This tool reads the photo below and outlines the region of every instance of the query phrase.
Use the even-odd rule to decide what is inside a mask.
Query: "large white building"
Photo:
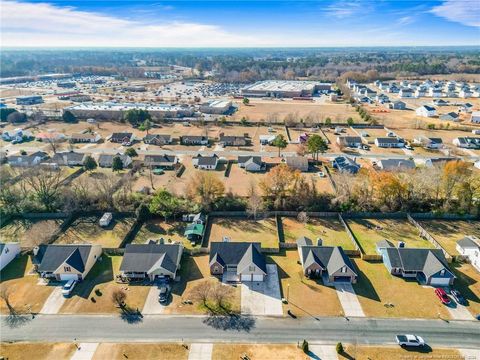
[[[232,101],[228,100],[213,100],[208,102],[201,104],[200,106],[200,110],[202,113],[211,114],[226,114],[230,109],[232,105]]]
[[[288,98],[299,97],[308,97],[312,96],[317,92],[330,90],[332,85],[331,83],[324,83],[313,81],[303,81],[271,80],[261,81],[247,86],[242,89],[242,95],[252,97],[273,97],[280,98],[284,97]]]

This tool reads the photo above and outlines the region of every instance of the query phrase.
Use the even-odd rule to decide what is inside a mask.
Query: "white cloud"
[[[469,26],[480,27],[480,1],[476,0],[447,0],[440,5],[433,7],[430,12],[440,17],[442,17],[453,22],[457,22]]]
[[[355,1],[337,1],[329,5],[325,10],[326,14],[340,19],[350,17],[357,14],[362,11],[363,7],[361,4]]]
[[[400,25],[407,25],[413,23],[415,20],[416,19],[412,16],[402,16],[404,17],[400,17],[397,21],[397,24]]]
[[[173,22],[153,24],[146,24],[136,21],[78,10],[71,7],[60,7],[45,3],[28,3],[7,0],[1,2],[1,38],[2,46],[96,46],[125,47],[131,46],[144,47],[223,46],[248,46],[249,43],[262,44],[260,40],[241,35],[232,34],[217,26],[213,25],[184,22]]]

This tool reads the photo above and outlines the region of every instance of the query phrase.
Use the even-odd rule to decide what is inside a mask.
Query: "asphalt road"
[[[40,315],[15,326],[9,325],[5,316],[1,317],[0,333],[2,341],[70,341],[87,342],[171,342],[175,341],[196,342],[237,342],[260,343],[292,343],[305,339],[313,343],[333,344],[339,341],[350,343],[369,344],[393,344],[395,334],[411,333],[423,336],[429,345],[434,346],[461,348],[480,348],[480,323],[476,321],[410,320],[401,319],[341,318],[286,318],[258,317],[216,318],[200,316],[183,316],[151,315],[140,318],[123,319],[119,316],[79,315]]]

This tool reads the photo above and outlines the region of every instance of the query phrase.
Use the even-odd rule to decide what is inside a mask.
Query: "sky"
[[[130,0],[87,1],[77,0],[32,1],[2,0],[0,4],[0,47],[313,47],[374,46],[409,46],[480,45],[480,0],[440,0],[432,1],[410,0],[368,0],[250,1],[246,0],[210,1],[164,1]]]

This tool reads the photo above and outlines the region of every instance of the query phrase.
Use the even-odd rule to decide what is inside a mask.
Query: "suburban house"
[[[276,136],[277,135],[259,135],[259,141],[261,145],[269,145],[275,140]]]
[[[380,138],[376,138],[374,142],[377,147],[386,148],[403,148],[405,144],[404,139],[397,137],[378,137]]]
[[[412,89],[406,88],[401,88],[399,92],[399,97],[402,98],[412,98],[414,95],[414,91]]]
[[[16,242],[10,242],[8,243],[0,243],[0,270],[1,270],[11,262],[16,256],[20,254],[21,249],[20,247],[20,243]]]
[[[358,148],[362,146],[362,140],[360,136],[338,136],[337,139],[337,144],[341,146],[356,148]]]
[[[346,156],[341,156],[334,158],[332,161],[332,166],[333,168],[338,170],[341,172],[346,172],[352,174],[357,174],[361,167],[357,162],[356,164],[356,160]]]
[[[473,123],[480,124],[480,111],[474,111],[473,113],[472,111],[471,118],[471,122]]]
[[[218,165],[219,157],[215,154],[209,154],[205,155],[199,154],[198,155],[192,158],[192,162],[195,168],[205,170],[214,170],[216,169]]]
[[[98,165],[101,167],[111,168],[113,164],[113,159],[114,157],[118,157],[122,160],[123,168],[127,168],[132,162],[131,156],[120,154],[115,155],[101,154],[99,157],[98,161]]]
[[[37,141],[46,142],[60,142],[64,140],[65,140],[66,136],[62,133],[60,133],[52,131],[46,131],[44,132],[36,133],[35,138]]]
[[[390,109],[399,110],[405,110],[406,108],[406,103],[402,101],[395,101],[393,102],[388,104],[388,106]]]
[[[180,264],[183,251],[183,245],[175,243],[158,244],[154,242],[146,244],[127,244],[125,248],[124,254],[120,268],[120,276],[129,279],[144,279],[148,278],[151,282],[159,278],[175,279],[177,272],[180,268]]]
[[[101,140],[101,136],[97,133],[77,133],[71,135],[70,140],[71,143],[96,143]]]
[[[179,161],[178,157],[174,155],[169,155],[163,154],[165,155],[145,155],[144,161],[144,165],[147,167],[167,169],[174,169],[175,165],[180,162]]]
[[[471,264],[480,272],[480,243],[479,239],[473,236],[468,236],[458,241],[457,242],[456,248],[460,255],[466,256]]]
[[[302,172],[308,172],[309,168],[308,158],[301,156],[286,156],[285,159],[286,165],[295,170],[299,170]]]
[[[473,149],[480,149],[480,137],[458,137],[453,140],[453,144],[460,148]]]
[[[10,166],[17,167],[29,167],[34,166],[39,164],[48,158],[48,154],[42,151],[38,151],[28,155],[12,155],[7,157],[7,161]]]
[[[84,153],[79,153],[72,151],[68,151],[66,152],[61,152],[57,153],[50,159],[48,161],[49,164],[54,164],[60,166],[82,166],[83,164],[84,159],[85,155]]]
[[[222,242],[210,242],[210,249],[209,266],[211,275],[222,276],[226,282],[251,281],[264,281],[267,272],[265,256],[261,252],[261,247],[260,243],[248,242],[231,242],[226,241]]]
[[[265,169],[265,165],[262,161],[261,157],[259,156],[250,156],[246,155],[248,156],[238,156],[238,167],[243,168],[247,171],[256,172],[261,171]]]
[[[131,143],[133,142],[135,138],[133,133],[113,133],[110,138],[110,140],[111,142],[124,144]]]
[[[208,145],[209,140],[207,136],[206,136],[205,136],[185,135],[187,136],[180,136],[180,141],[182,145]]]
[[[459,97],[463,98],[467,98],[472,97],[473,93],[474,92],[472,92],[468,89],[465,88],[465,89],[460,90],[459,95]]]
[[[473,109],[473,105],[470,103],[466,103],[459,106],[458,111],[467,113],[471,113]]]
[[[426,105],[424,105],[416,109],[416,113],[418,116],[427,117],[432,117],[436,115],[436,109],[433,107]]]
[[[416,137],[413,142],[422,146],[427,149],[439,149],[443,147],[443,142],[442,138],[437,138],[427,137],[422,135],[417,137]]]
[[[249,140],[244,136],[227,136],[222,133],[219,136],[219,143],[223,145],[224,146],[246,146],[249,142]]]
[[[32,133],[28,130],[26,130],[19,128],[17,128],[13,130],[6,130],[2,132],[2,139],[5,141],[11,141],[20,143],[25,139],[29,139],[33,137]]]
[[[325,277],[329,283],[337,283],[341,282],[356,283],[358,275],[353,264],[349,258],[344,252],[342,248],[338,246],[323,246],[319,239],[316,246],[313,245],[312,240],[306,237],[302,237],[297,240],[297,244],[300,260],[303,270],[304,275],[310,278],[316,278]]]
[[[456,122],[460,120],[458,114],[454,112],[450,112],[439,116],[440,121],[441,120],[448,121],[452,121]]]
[[[169,144],[172,142],[171,136],[167,134],[148,134],[143,138],[143,142],[146,144],[161,146]]]
[[[434,87],[430,87],[428,91],[428,96],[432,97],[436,97],[437,98],[442,97],[443,93],[441,88]]]
[[[442,99],[436,99],[432,101],[432,104],[435,106],[446,106],[450,104],[446,101]]]
[[[36,270],[42,278],[56,279],[62,281],[73,280],[83,280],[102,254],[102,249],[101,245],[84,244],[80,245],[56,245],[41,245],[34,248],[32,261]]]
[[[382,159],[377,162],[378,167],[383,170],[388,171],[404,170],[411,169],[415,169],[415,163],[413,160],[405,159]]]
[[[421,283],[434,286],[447,286],[453,284],[455,276],[449,268],[442,250],[438,249],[408,248],[403,247],[403,243],[399,242],[399,247],[395,247],[388,239],[377,243],[377,252],[382,256],[384,264],[389,272],[393,275],[405,278],[414,278]]]

